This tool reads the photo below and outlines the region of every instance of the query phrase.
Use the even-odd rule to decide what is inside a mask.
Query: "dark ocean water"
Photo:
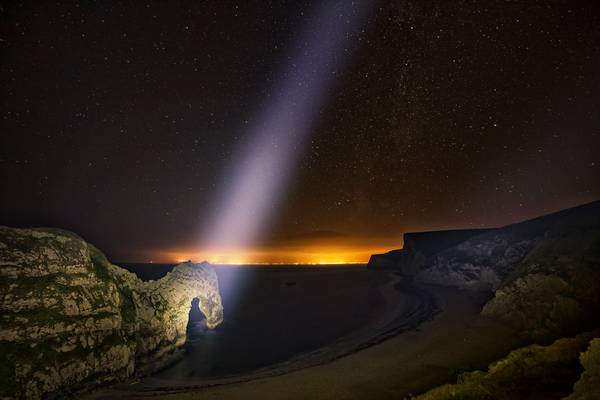
[[[284,361],[296,355],[319,348],[363,326],[373,319],[378,317],[383,299],[377,288],[381,281],[381,276],[368,271],[364,265],[342,266],[214,266],[217,272],[224,310],[224,322],[214,330],[205,330],[200,323],[193,335],[194,340],[187,343],[187,355],[182,361],[158,373],[157,377],[167,379],[204,378],[243,373]],[[172,269],[174,265],[160,264],[124,264],[123,267],[135,273],[143,280],[159,279]]]

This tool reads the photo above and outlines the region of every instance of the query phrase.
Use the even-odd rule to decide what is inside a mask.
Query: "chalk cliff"
[[[592,245],[600,228],[600,201],[598,201],[497,229],[460,230],[408,233],[404,235],[405,248],[371,256],[369,267],[374,269],[384,267],[392,268],[407,276],[411,276],[420,281],[466,287],[484,282],[490,284],[491,289],[497,289],[505,279],[524,269],[523,262],[530,256],[580,255],[584,253],[593,253]],[[557,248],[556,244],[563,246]]]
[[[489,229],[466,229],[462,230],[452,230],[421,232],[412,232],[404,234],[403,239],[404,245],[403,249],[393,250],[383,254],[375,254],[371,256],[368,265],[370,269],[395,269],[408,276],[414,275],[423,269],[428,259],[432,256],[459,244],[470,238],[489,231]]]
[[[391,252],[379,257],[387,260],[387,266],[418,282],[489,291],[491,299],[481,311],[485,315],[495,317],[515,326],[526,339],[547,341],[568,334],[575,334],[584,328],[596,328],[591,322],[600,310],[600,210],[600,200],[580,206],[501,228],[482,231],[453,231],[429,232],[405,235],[406,248]],[[373,269],[381,267],[381,262],[376,259],[368,265]]]
[[[556,398],[569,395],[569,399],[597,399],[600,392],[600,342],[598,338],[600,307],[600,200],[580,206],[501,228],[484,231],[448,231],[405,235],[406,248],[375,257],[369,266],[374,269],[385,267],[393,269],[407,278],[418,282],[487,291],[489,300],[482,307],[482,315],[494,318],[514,328],[527,346],[516,349],[506,357],[491,364],[487,370],[464,373],[458,376],[457,383],[436,388],[417,398],[422,400],[465,399]],[[406,240],[415,235],[419,240]]]
[[[181,264],[160,280],[144,282],[131,273],[110,263],[100,251],[73,233],[55,229],[19,229],[0,227],[0,361],[0,398],[40,398],[48,395],[63,394],[65,390],[79,389],[148,373],[174,359],[180,352],[179,348],[185,341],[187,320],[192,299],[198,298],[200,309],[206,317],[208,327],[214,327],[222,321],[223,313],[216,272],[207,263],[195,264],[189,262]]]

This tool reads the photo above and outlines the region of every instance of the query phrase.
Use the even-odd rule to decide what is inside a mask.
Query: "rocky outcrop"
[[[422,282],[463,287],[487,287],[493,291],[511,281],[517,276],[543,269],[560,258],[599,254],[595,247],[600,227],[600,201],[584,205],[502,228],[483,230],[463,230],[432,232],[408,233],[404,236],[405,246],[400,250],[394,250],[383,255],[374,255],[369,265],[372,269],[381,266],[393,267],[403,274]],[[532,256],[537,254],[554,258],[550,260],[536,260],[538,267],[533,266]],[[581,242],[585,243],[588,247],[583,246]]]
[[[585,319],[584,310],[570,289],[569,283],[559,277],[541,274],[530,274],[517,279],[514,283],[496,291],[495,296],[484,306],[482,314],[495,317],[511,324],[523,338],[537,340],[547,340],[567,332],[562,332],[563,328],[566,329],[571,326],[577,326],[579,320]]]
[[[594,329],[598,327],[597,316],[600,312],[600,201],[554,215],[544,229],[531,239],[533,245],[520,261],[507,270],[503,271],[501,284],[494,296],[484,307],[482,313],[503,321],[517,328],[524,338],[535,341],[547,341],[562,336],[573,334],[585,329]],[[541,227],[543,219],[536,221]]]
[[[423,400],[466,399],[559,398],[570,394],[569,399],[600,399],[600,339],[591,339],[598,336],[600,305],[600,201],[588,204],[509,226],[479,233],[443,249],[438,246],[424,245],[425,241],[407,241],[405,248],[382,255],[386,265],[415,281],[471,289],[484,289],[489,295],[489,301],[482,307],[482,315],[502,321],[515,329],[525,343],[553,343],[547,346],[534,344],[517,349],[504,358],[490,365],[487,371],[477,371],[460,374],[456,384],[440,386],[418,397]],[[449,231],[441,235],[453,235]],[[581,374],[581,366],[586,370]]]
[[[371,255],[366,268],[377,270],[384,269],[398,269],[401,262],[404,251],[402,248],[397,250],[392,250],[386,253],[380,254],[375,254]]]
[[[600,201],[577,207],[505,227],[482,232],[444,231],[438,234],[426,233],[406,235],[406,249],[388,253],[387,262],[403,274],[419,282],[483,290],[487,291],[492,299],[484,306],[482,314],[502,320],[515,327],[524,339],[535,341],[547,341],[589,329],[597,329],[596,316],[600,314],[600,214]],[[459,243],[453,243],[447,236],[454,236]]]
[[[489,231],[488,229],[466,229],[464,230],[453,230],[405,233],[403,237],[404,247],[398,250],[393,250],[383,254],[376,254],[371,256],[368,264],[368,268],[373,269],[395,269],[405,275],[410,276],[414,275],[420,271],[423,267],[428,258],[462,242],[472,237],[483,233]]]
[[[73,233],[54,229],[16,229],[0,226],[0,308],[2,312],[0,323],[0,398],[39,398],[62,393],[68,389],[90,387],[103,383],[145,374],[171,360],[179,354],[179,348],[185,341],[186,328],[191,301],[197,297],[200,301],[200,308],[206,317],[208,327],[214,327],[222,321],[222,308],[216,273],[207,263],[195,264],[189,262],[178,265],[161,280],[143,282],[133,274],[109,262],[100,251]]]

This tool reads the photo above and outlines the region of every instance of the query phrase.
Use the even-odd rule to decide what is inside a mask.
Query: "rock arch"
[[[223,321],[223,312],[216,273],[208,263],[195,264],[191,262],[180,264],[160,280],[143,282],[135,275],[109,262],[100,251],[73,233],[57,229],[17,229],[0,226],[0,308],[3,316],[0,327],[0,347],[8,367],[0,369],[0,390],[0,397],[37,399],[50,394],[58,395],[65,388],[74,389],[85,383],[86,387],[148,373],[176,358],[186,337],[186,327],[190,301],[196,297],[200,299],[200,308],[206,317],[208,327],[213,328]]]

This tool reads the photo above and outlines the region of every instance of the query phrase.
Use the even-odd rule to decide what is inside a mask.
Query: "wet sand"
[[[387,274],[372,275],[367,285],[359,272],[356,276],[363,279],[363,284],[355,286],[347,282],[336,284],[349,290],[364,291],[368,286],[373,299],[371,305],[379,309],[378,314],[359,321],[362,326],[347,325],[342,335],[323,345],[311,343],[317,350],[297,353],[284,362],[276,362],[256,369],[242,368],[236,373],[219,375],[218,368],[211,371],[195,366],[201,359],[191,357],[160,373],[135,384],[119,385],[93,393],[91,399],[148,397],[169,399],[218,398],[229,399],[246,398],[332,399],[349,398],[402,398],[411,393],[416,394],[436,385],[452,381],[460,370],[483,367],[489,361],[505,354],[518,343],[516,337],[504,327],[478,316],[480,305],[469,294],[453,289],[431,286],[400,286]],[[434,315],[434,311],[427,308],[432,298],[427,296],[434,296],[436,305],[444,310],[428,323],[427,313]],[[231,353],[243,362],[249,358],[248,347],[243,350],[232,348]],[[301,284],[288,285],[290,275],[280,281],[274,278],[273,282],[277,287],[282,281],[286,290]],[[311,300],[316,307],[327,297],[316,295]],[[427,311],[411,323],[411,318],[423,310]],[[302,331],[289,331],[292,336],[301,337]],[[324,315],[336,315],[335,306]],[[287,357],[283,353],[262,359]],[[304,295],[296,300],[301,304],[306,304]],[[282,314],[287,309],[286,302],[281,302]],[[340,299],[346,298],[341,288]],[[356,304],[351,302],[348,308],[353,309]],[[351,291],[353,299],[358,294]],[[329,281],[320,277],[317,281]],[[344,315],[343,306],[339,313]]]
[[[224,322],[213,331],[206,331],[198,335],[198,340],[188,345],[188,351],[185,358],[175,365],[157,374],[146,382],[157,386],[174,385],[199,385],[203,382],[213,382],[213,378],[243,374],[286,361],[297,355],[315,350],[369,324],[383,313],[385,300],[378,289],[385,281],[362,266],[352,267],[306,267],[296,268],[274,267],[221,267],[217,269],[225,312]]]
[[[186,344],[187,354],[181,361],[146,380],[157,386],[174,385],[198,385],[213,378],[244,374],[285,362],[299,355],[312,352],[352,333],[368,327],[390,312],[384,306],[389,303],[380,287],[391,284],[386,277],[368,270],[363,265],[355,266],[305,266],[297,267],[215,266],[219,279],[220,290],[224,307],[224,322],[214,330],[207,330],[200,325],[187,334],[195,339]],[[140,275],[155,279],[160,276],[150,273],[154,266],[144,265]],[[394,302],[400,304],[405,301],[395,297]],[[391,289],[392,294],[398,294],[397,290]]]
[[[402,331],[413,329],[424,321],[433,317],[437,311],[434,299],[425,292],[412,287],[402,285],[399,277],[366,270],[362,267],[345,268],[321,268],[301,271],[272,269],[252,273],[260,282],[251,284],[250,301],[243,305],[251,310],[237,309],[237,318],[214,331],[208,331],[189,346],[187,356],[175,365],[135,384],[135,390],[168,390],[174,388],[195,388],[226,384],[278,375],[329,362],[382,341]],[[271,293],[264,299],[257,298],[258,293]]]

